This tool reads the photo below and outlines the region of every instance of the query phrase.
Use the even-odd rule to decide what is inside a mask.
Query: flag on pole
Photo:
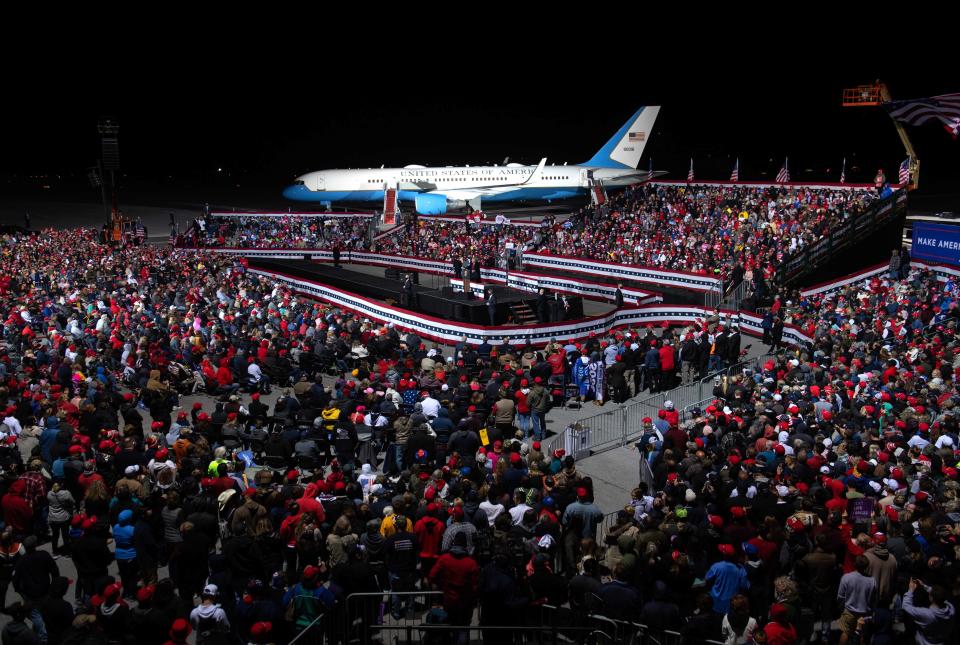
[[[788,167],[788,160],[789,159],[785,158],[785,162],[783,166],[778,173],[776,179],[776,183],[786,183],[790,182],[790,179]]]
[[[653,179],[654,174],[652,156],[649,160],[649,167],[647,177],[647,181],[649,181]]]
[[[738,168],[739,164],[739,160],[737,157],[735,164],[735,166],[732,172],[730,179],[731,182],[739,182],[739,175]]]
[[[931,120],[939,121],[947,131],[956,138],[960,129],[960,93],[941,95],[927,98],[889,102],[884,105],[893,119],[912,125],[921,125]]]
[[[840,177],[840,183],[843,184],[845,183],[845,157],[843,160],[841,172]]]
[[[687,181],[689,182],[693,182],[694,180],[694,173],[693,160],[691,157],[690,163],[690,167],[688,172]]]
[[[899,183],[902,185],[906,185],[910,183],[910,157],[907,157],[901,164],[899,168]]]

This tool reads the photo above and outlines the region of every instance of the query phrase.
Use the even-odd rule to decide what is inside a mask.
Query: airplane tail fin
[[[582,165],[606,168],[637,168],[644,148],[652,133],[653,126],[659,112],[660,106],[645,106],[640,108],[602,148],[588,161]]]

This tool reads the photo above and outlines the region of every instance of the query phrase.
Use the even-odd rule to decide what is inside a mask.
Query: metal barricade
[[[330,614],[322,614],[298,633],[289,641],[289,645],[321,645],[325,642],[327,634],[327,630],[330,624]]]
[[[417,645],[423,643],[438,643],[459,642],[474,643],[496,643],[504,645],[565,645],[573,642],[594,645],[613,645],[618,642],[613,635],[595,627],[587,626],[518,625],[475,625],[463,626],[423,623],[419,625],[393,626],[384,626],[379,628],[380,642],[391,643],[398,645]]]
[[[745,367],[753,365],[755,361],[745,361],[709,374],[696,382],[652,395],[639,401],[611,408],[579,420],[556,435],[546,438],[541,445],[548,454],[559,447],[579,459],[589,454],[621,447],[640,437],[643,431],[643,417],[655,418],[667,400],[672,401],[676,410],[686,412],[695,405],[712,398],[713,390],[713,379],[720,375],[737,373]]]
[[[352,594],[346,598],[340,611],[341,627],[339,635],[343,642],[357,643],[363,645],[374,642],[378,633],[385,630],[396,631],[404,631],[408,628],[417,628],[424,623],[425,616],[431,606],[442,601],[443,593],[439,591],[410,591],[397,593],[387,592],[361,593]],[[392,606],[393,602],[400,611],[394,613]]]
[[[590,452],[615,447],[622,445],[623,429],[623,408],[618,406],[577,422],[582,428],[581,432],[587,432],[588,446]]]

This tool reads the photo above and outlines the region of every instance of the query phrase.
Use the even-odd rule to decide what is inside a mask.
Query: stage
[[[331,265],[301,260],[283,260],[251,259],[250,267],[281,272],[382,301],[396,307],[401,306],[402,280],[355,271],[342,267],[336,268]],[[412,290],[414,303],[409,310],[428,314],[437,318],[486,326],[490,325],[487,302],[479,298],[468,298],[462,293],[455,293],[450,285],[432,289],[415,283]],[[520,319],[519,311],[529,306],[528,313],[535,315],[538,295],[532,293],[485,283],[486,288],[493,291],[496,300],[495,325],[516,324],[556,321],[561,317],[548,309],[546,321]],[[568,296],[570,310],[563,318],[574,319],[583,317],[583,300],[576,296]],[[431,278],[426,279],[448,282],[448,278]],[[407,272],[401,272],[401,277]]]

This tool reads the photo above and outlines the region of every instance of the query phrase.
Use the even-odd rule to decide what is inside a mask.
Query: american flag
[[[901,164],[899,168],[899,182],[902,186],[910,183],[910,157],[907,157]]]
[[[694,173],[693,160],[691,157],[690,163],[690,167],[688,172],[687,181],[689,182],[693,182],[694,180]]]
[[[739,173],[738,169],[739,165],[739,159],[737,158],[735,165],[730,177],[730,182],[739,182]]]
[[[789,159],[785,158],[785,162],[783,166],[778,173],[776,179],[776,183],[786,183],[790,182],[790,179],[788,167],[788,160]]]
[[[844,185],[846,179],[845,174],[845,157],[843,160],[841,172],[840,177],[840,183]]]
[[[649,160],[649,167],[647,176],[647,180],[649,181],[653,179],[654,174],[652,156]]]
[[[913,125],[921,125],[931,120],[938,120],[950,134],[956,137],[960,131],[960,93],[956,93],[920,99],[888,102],[885,106],[893,119]]]

